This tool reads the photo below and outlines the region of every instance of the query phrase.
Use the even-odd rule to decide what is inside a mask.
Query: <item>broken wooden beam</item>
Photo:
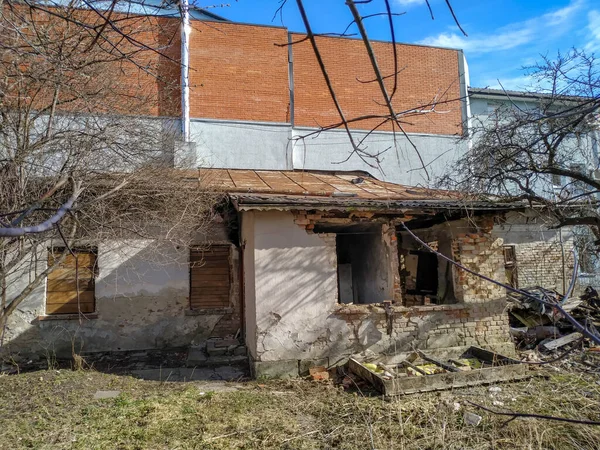
[[[544,343],[540,345],[541,348],[548,351],[557,349],[576,341],[582,337],[582,334],[578,332],[573,333],[569,334],[560,338]]]

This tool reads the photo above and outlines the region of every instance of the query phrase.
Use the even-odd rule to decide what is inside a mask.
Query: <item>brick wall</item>
[[[563,250],[559,241],[552,241],[548,242],[536,241],[515,245],[517,265],[517,272],[518,286],[523,288],[539,286],[563,292],[563,279],[565,278],[563,272]],[[564,242],[564,250],[566,278],[566,286],[569,284],[574,262],[571,250],[573,246],[572,240]]]
[[[368,341],[361,332],[367,323],[373,325],[379,334],[379,341],[376,350],[391,354],[410,351],[414,348],[430,350],[476,345],[491,348],[506,353],[513,353],[514,349],[509,333],[508,316],[505,311],[506,302],[504,289],[484,281],[460,269],[455,269],[455,293],[459,303],[446,305],[404,306],[395,302],[391,307],[391,314],[379,305],[344,305],[339,308],[335,315],[342,318],[355,330],[352,339],[355,354],[367,349]],[[479,223],[479,230],[466,233],[458,233],[454,235],[453,252],[456,259],[466,266],[492,278],[504,281],[502,239],[497,239],[490,234],[492,222],[487,218]]]
[[[130,37],[129,41],[108,26],[104,31],[102,39],[96,40],[95,31],[72,24],[77,21],[99,29],[105,21],[91,10],[76,10],[69,13],[59,7],[54,16],[38,9],[29,13],[27,6],[4,7],[0,19],[0,38],[7,47],[0,55],[0,59],[6,63],[0,67],[1,90],[6,91],[5,102],[15,101],[15,107],[24,108],[23,102],[29,102],[33,109],[44,110],[50,108],[57,92],[57,110],[85,113],[116,113],[138,115],[158,115],[171,116],[179,114],[179,29],[177,20],[147,16],[127,16],[115,13],[111,16],[122,32]],[[42,55],[26,49],[31,45],[44,49]],[[149,48],[143,49],[132,41],[139,42]],[[69,21],[56,16],[67,14]],[[62,65],[54,63],[62,58]],[[9,48],[19,48],[12,53]],[[20,33],[13,32],[16,27]]]
[[[458,52],[454,50],[407,45],[397,45],[398,66],[404,70],[398,75],[397,91],[393,103],[396,111],[403,111],[430,104],[435,97],[440,102],[460,98],[458,59]],[[387,114],[387,109],[377,104],[384,101],[377,83],[363,83],[359,82],[374,79],[374,73],[363,42],[356,39],[317,37],[317,43],[338,99],[347,118],[373,114]],[[339,122],[339,117],[331,98],[309,40],[293,46],[294,66],[294,112],[295,124],[299,126],[323,126]],[[407,132],[414,132],[438,134],[453,134],[461,132],[461,110],[459,101],[437,105],[437,111],[450,111],[444,114],[429,114],[407,118],[404,127]],[[378,63],[384,76],[394,74],[394,67],[392,43],[372,42]],[[379,118],[353,123],[350,127],[358,129],[369,129],[380,124]],[[386,81],[388,93],[392,92],[394,79],[390,77]],[[302,39],[305,35],[293,34],[294,41]],[[392,130],[391,125],[385,125],[379,130]]]
[[[190,117],[275,122],[290,122],[289,101],[288,50],[286,46],[280,47],[274,44],[287,44],[287,30],[279,28],[223,23],[193,21],[190,39]]]
[[[288,59],[288,31],[281,28],[225,23],[193,21],[190,39],[190,117],[271,122],[288,122],[292,121]],[[127,17],[114,13],[113,18],[119,19],[119,26],[134,39],[153,49],[137,52],[134,62],[114,61],[104,65],[100,72],[68,81],[74,95],[102,87],[106,92],[99,96],[101,100],[88,104],[83,101],[69,104],[69,110],[101,112],[167,116],[180,115],[180,22],[173,18],[142,16]],[[409,45],[397,45],[399,67],[403,69],[398,78],[398,89],[393,101],[396,111],[410,110],[433,101],[443,102],[460,97],[458,51]],[[387,109],[377,104],[383,100],[377,83],[360,83],[374,76],[363,42],[355,39],[318,37],[317,41],[342,108],[348,119],[371,114],[387,114]],[[337,123],[339,119],[309,42],[305,41],[292,46],[295,125],[316,127]],[[460,101],[437,105],[437,110],[444,113],[410,117],[404,125],[406,131],[450,135],[461,132]],[[393,73],[393,56],[391,43],[372,42],[384,76]],[[56,36],[64,34],[66,25],[55,23],[57,19],[38,12],[35,21],[44,30],[53,25]],[[73,35],[73,25],[67,32],[74,47],[93,41],[94,35],[84,30],[76,31],[81,37]],[[95,25],[101,25],[101,19],[88,9],[76,12],[77,20]],[[108,39],[123,52],[134,47],[111,30],[106,30]],[[378,119],[352,123],[351,128],[370,129],[380,124]],[[392,90],[393,78],[387,78],[388,91]],[[80,52],[81,58],[89,58],[89,52]],[[379,130],[392,130],[392,125],[385,125]],[[304,35],[294,34],[292,39],[302,39]]]

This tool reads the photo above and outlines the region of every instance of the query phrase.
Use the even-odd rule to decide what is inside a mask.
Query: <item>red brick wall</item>
[[[190,38],[190,117],[277,122],[290,122],[289,106],[288,48],[274,45],[287,43],[287,29],[223,23],[192,21],[193,29]]]
[[[144,16],[126,16],[115,12],[111,17],[119,28],[133,40],[144,43],[149,49],[142,50],[109,27],[104,30],[102,39],[96,40],[96,31],[74,24],[75,21],[101,28],[104,22],[97,14],[89,10],[71,10],[55,7],[52,14],[37,10],[29,10],[24,4],[13,7],[5,6],[0,17],[0,40],[8,46],[0,54],[0,61],[4,62],[0,68],[0,89],[5,91],[7,105],[14,101],[16,109],[28,107],[40,110],[48,109],[57,93],[57,110],[97,113],[119,113],[137,115],[179,115],[179,29],[177,20]],[[54,62],[59,54],[69,54],[60,67]],[[30,45],[43,48],[41,55],[27,50]]]
[[[397,111],[409,110],[419,105],[427,105],[438,95],[438,101],[460,98],[460,90],[458,62],[458,52],[453,50],[407,45],[397,45],[399,68],[405,68],[398,76],[398,87],[393,103]],[[338,99],[347,119],[370,114],[386,114],[388,110],[375,102],[383,103],[383,98],[377,83],[362,83],[356,80],[366,81],[374,79],[374,73],[362,40],[324,37],[317,37],[317,43]],[[294,110],[295,124],[301,126],[327,125],[339,122],[339,117],[330,96],[309,40],[293,46],[294,60]],[[461,112],[459,100],[448,104],[438,104],[437,110],[446,114],[431,114],[407,118],[404,127],[406,131],[440,134],[453,134],[461,132]],[[372,42],[378,63],[384,76],[394,73],[393,50],[390,43]],[[369,129],[379,124],[380,120],[375,119],[352,124],[352,128]],[[388,93],[392,93],[393,77],[386,79]],[[304,38],[303,34],[293,34],[294,41]],[[380,129],[391,130],[391,123]]]

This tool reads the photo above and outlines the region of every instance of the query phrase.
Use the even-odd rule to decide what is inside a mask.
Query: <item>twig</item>
[[[210,442],[219,439],[232,436],[239,434],[243,434],[251,432],[255,432],[260,430],[263,428],[254,428],[256,429],[246,430],[242,430],[238,431],[213,437],[203,440],[203,442]]]
[[[319,432],[321,430],[314,430],[307,433],[305,433],[301,435],[295,436],[291,438],[286,439],[281,442],[282,444],[296,439],[302,438],[309,435],[314,434]]]
[[[557,421],[571,423],[589,425],[600,426],[600,422],[559,417],[546,415],[526,413],[510,412],[505,412],[497,411],[479,404],[466,400],[466,402],[476,407],[496,415],[508,416],[512,418],[503,424],[505,425],[517,418],[533,418]]]

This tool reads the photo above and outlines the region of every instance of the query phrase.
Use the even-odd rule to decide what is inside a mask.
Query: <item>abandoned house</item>
[[[350,355],[366,351],[396,355],[415,348],[435,350],[477,345],[512,354],[503,289],[469,275],[429,251],[404,229],[404,225],[430,248],[490,277],[502,280],[506,271],[503,239],[495,236],[494,229],[515,206],[461,200],[456,194],[383,182],[362,173],[342,173],[205,169],[215,183],[227,192],[231,208],[215,226],[207,241],[198,241],[198,247],[163,249],[171,263],[153,266],[144,259],[144,250],[151,242],[110,242],[80,252],[80,305],[74,293],[74,265],[69,260],[12,315],[7,330],[8,347],[14,352],[70,354],[73,346],[82,352],[200,346],[210,337],[243,336],[256,376],[296,375],[314,363],[332,365],[344,362]],[[44,258],[40,258],[38,270],[44,269]]]
[[[506,225],[525,214],[519,206],[467,200],[454,193],[423,188],[430,182],[420,169],[425,164],[434,178],[468,145],[458,140],[468,117],[467,67],[461,50],[397,44],[399,59],[412,62],[403,69],[394,103],[401,111],[439,99],[445,114],[414,116],[406,127],[408,139],[370,121],[350,123],[353,135],[377,154],[392,146],[396,147],[381,158],[382,173],[372,177],[368,164],[358,158],[348,158],[348,137],[340,129],[320,130],[316,124],[334,124],[338,119],[309,42],[284,28],[192,20],[189,51],[190,75],[187,127],[190,135],[174,145],[185,148],[194,167],[200,167],[198,177],[210,177],[213,185],[227,194],[227,200],[209,232],[190,248],[161,245],[162,262],[147,257],[157,242],[140,239],[99,242],[77,249],[78,272],[71,256],[11,314],[3,334],[3,351],[29,358],[50,353],[65,357],[75,352],[93,352],[204,347],[210,338],[232,337],[244,344],[255,376],[299,375],[312,364],[337,365],[360,352],[399,354],[416,348],[441,351],[475,344],[510,355],[514,350],[509,334],[503,289],[471,276],[429,251],[425,245],[491,278],[515,281],[527,277],[528,240]],[[361,41],[345,38],[317,37],[319,45],[344,110],[351,116],[381,112],[376,85],[359,82],[372,77],[368,55]],[[53,255],[45,248],[8,285],[8,299],[35,274],[42,272]],[[147,112],[149,123],[178,124],[182,106],[174,105]],[[391,53],[391,43],[373,42],[377,54]],[[393,72],[392,58],[381,58],[382,71]],[[181,68],[163,63],[170,75],[180,76]],[[569,275],[566,269],[560,274],[551,273],[552,283]],[[423,162],[418,161],[411,145],[418,146]],[[535,249],[545,249],[546,241],[537,239]]]

